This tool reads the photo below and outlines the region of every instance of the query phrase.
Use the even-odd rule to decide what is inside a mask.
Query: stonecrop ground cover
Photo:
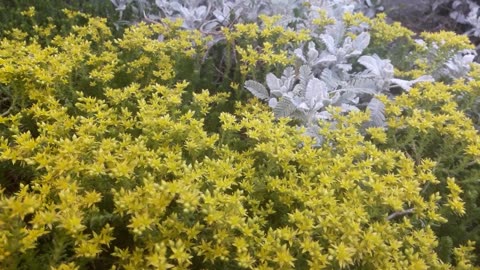
[[[295,18],[260,15],[259,20],[220,25],[214,34],[187,27],[182,20],[139,23],[114,36],[105,19],[65,10],[64,21],[72,22],[60,30],[56,24],[36,25],[34,8],[23,12],[33,29],[10,29],[4,33],[0,42],[0,269],[474,269],[480,265],[478,259],[480,236],[480,163],[480,67],[472,61],[469,40],[450,33],[425,33],[418,37],[398,24],[387,24],[381,15],[371,19],[334,0],[301,5]],[[302,16],[301,11],[314,17]]]

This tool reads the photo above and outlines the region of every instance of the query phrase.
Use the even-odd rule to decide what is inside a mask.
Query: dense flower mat
[[[474,254],[479,252],[479,202],[480,152],[479,119],[480,67],[472,61],[474,53],[468,39],[448,32],[415,34],[397,24],[387,24],[382,15],[370,19],[343,6],[330,4],[325,6],[305,5],[302,10],[310,15],[287,21],[281,16],[259,16],[258,21],[245,21],[213,29],[216,33],[185,29],[181,20],[131,26],[119,36],[113,35],[105,20],[66,10],[62,30],[53,23],[6,31],[0,43],[0,86],[1,90],[0,143],[0,269],[472,269],[478,262]],[[35,10],[30,8],[23,16],[34,18]]]

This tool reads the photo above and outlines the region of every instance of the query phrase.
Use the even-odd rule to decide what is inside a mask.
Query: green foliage
[[[65,30],[65,33],[68,33],[68,25],[72,23],[62,15],[62,10],[67,9],[74,10],[98,16],[107,17],[114,19],[117,15],[115,10],[109,1],[97,0],[44,0],[40,1],[20,0],[5,0],[0,7],[0,37],[3,37],[5,31],[9,31],[15,28],[33,33],[32,28],[36,25],[44,25],[51,22],[56,28]],[[35,9],[36,13],[30,12],[31,8]],[[28,14],[31,16],[26,16]]]

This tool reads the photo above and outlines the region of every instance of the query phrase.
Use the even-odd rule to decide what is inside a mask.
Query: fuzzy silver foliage
[[[457,23],[462,24],[467,27],[467,30],[463,33],[471,37],[475,37],[480,38],[480,6],[478,1],[470,0],[431,0],[432,7],[432,11],[436,11],[436,10],[445,5],[450,4],[451,6],[449,14],[450,18],[454,19]],[[476,49],[480,52],[480,45],[478,45]]]
[[[294,22],[302,21],[301,23],[308,24],[312,20],[304,20],[300,18],[312,18],[318,15],[318,10],[327,10],[329,16],[340,19],[344,12],[362,11],[369,16],[373,16],[372,11],[377,11],[382,10],[381,5],[381,0],[313,0],[309,1],[303,0],[110,0],[121,16],[127,7],[132,6],[134,11],[139,19],[144,19],[150,21],[159,21],[163,19],[168,19],[172,20],[181,19],[183,22],[183,27],[187,29],[198,29],[209,33],[216,30],[220,26],[227,26],[237,22],[256,22],[260,14],[273,15],[282,15],[284,25]],[[293,11],[297,11],[300,14],[295,15]]]
[[[389,94],[391,87],[399,87],[407,91],[417,82],[433,80],[431,76],[424,76],[410,81],[395,78],[392,65],[389,60],[382,59],[376,55],[364,55],[357,59],[357,62],[365,67],[364,71],[353,73],[346,69],[332,67],[323,67],[323,71],[318,75],[314,74],[311,63],[315,66],[319,65],[319,61],[307,61],[316,58],[312,52],[310,58],[303,56],[307,63],[299,68],[297,74],[292,67],[286,68],[280,78],[271,73],[266,76],[266,88],[263,84],[249,79],[245,84],[245,88],[257,97],[268,102],[276,117],[290,117],[299,121],[310,130],[315,130],[318,125],[319,121],[329,121],[333,119],[327,110],[327,106],[335,106],[340,108],[343,113],[363,109],[369,109],[371,114],[370,126],[385,126],[384,106],[380,100],[376,99],[374,95],[382,93]],[[311,53],[314,49],[310,43],[309,50]]]
[[[407,92],[415,83],[433,80],[432,76],[422,76],[414,80],[405,80],[394,77],[394,68],[389,59],[382,59],[376,55],[363,55],[363,51],[367,48],[370,42],[370,34],[366,31],[360,31],[346,27],[340,18],[336,18],[336,23],[325,28],[323,32],[318,33],[318,42],[310,42],[293,51],[300,64],[296,72],[293,67],[287,67],[279,78],[272,73],[266,74],[266,86],[258,82],[250,80],[245,83],[245,88],[258,97],[268,102],[276,117],[289,117],[298,121],[306,128],[308,134],[312,135],[318,130],[320,121],[334,121],[327,108],[331,106],[339,107],[341,111],[345,113],[358,110],[370,110],[371,120],[366,126],[385,127],[384,104],[374,96],[381,93],[392,96],[391,88],[400,88]],[[341,1],[332,1],[328,7],[323,0],[323,5],[332,16],[346,12],[345,6],[335,6]],[[355,38],[351,38],[349,33],[355,33]],[[353,72],[355,66],[357,71]],[[357,70],[362,67],[361,71]]]
[[[431,76],[423,76],[411,81],[394,78],[394,68],[389,60],[383,59],[376,55],[362,55],[363,51],[369,45],[370,35],[366,32],[361,33],[353,40],[346,36],[346,30],[340,22],[331,29],[327,28],[322,36],[322,43],[318,47],[312,41],[302,48],[295,49],[294,53],[302,64],[295,74],[293,66],[286,68],[280,78],[271,73],[266,76],[266,87],[258,82],[250,80],[245,83],[246,89],[256,96],[267,101],[277,117],[290,117],[300,121],[309,130],[316,130],[318,125],[319,121],[331,121],[332,117],[326,109],[329,105],[338,107],[345,113],[356,110],[369,109],[371,113],[371,120],[368,125],[385,127],[384,106],[374,95],[382,93],[389,94],[392,87],[399,87],[406,91],[417,82],[434,80]],[[361,72],[352,72],[352,68],[355,63],[365,67]],[[336,28],[336,32],[331,30]]]
[[[469,0],[456,0],[452,2],[452,10],[450,13],[450,17],[459,23],[467,25],[471,28],[464,33],[467,35],[476,37],[480,37],[480,6],[476,2]]]
[[[470,70],[470,64],[473,63],[478,53],[474,50],[467,49],[451,53],[451,57],[445,62],[441,65],[439,65],[437,69],[433,70],[431,74],[436,81],[442,78],[453,80],[458,78],[467,77]],[[415,41],[420,45],[424,46],[428,50],[428,54],[426,57],[427,61],[432,62],[438,53],[438,45],[434,44],[428,48],[423,40],[419,39]]]
[[[447,77],[454,79],[464,77],[466,77],[470,70],[470,65],[473,61],[477,54],[474,50],[464,50],[455,54],[444,66],[439,72],[442,76]]]

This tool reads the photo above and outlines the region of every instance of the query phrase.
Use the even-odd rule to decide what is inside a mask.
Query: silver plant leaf
[[[325,45],[327,49],[328,52],[335,55],[337,50],[335,42],[335,40],[331,35],[325,34],[321,34],[320,37]]]
[[[368,125],[378,127],[382,127],[386,126],[385,117],[384,112],[385,114],[385,105],[378,99],[374,97],[371,100],[367,106],[367,108],[370,112],[370,115],[371,123]]]
[[[313,78],[313,74],[311,69],[312,68],[307,65],[302,65],[299,69],[299,73],[298,77],[300,81],[299,85],[298,83],[299,88],[297,90],[298,95],[304,96],[308,82]]]
[[[274,108],[277,106],[278,102],[277,98],[271,98],[268,102],[269,107]]]
[[[352,45],[353,49],[358,52],[359,55],[365,48],[367,48],[370,42],[370,34],[366,32],[363,32],[354,39],[356,40],[353,40]]]
[[[393,78],[394,73],[393,64],[392,66],[389,60],[384,60],[382,59],[376,55],[371,56],[367,55],[363,55],[365,56],[361,56],[358,60],[359,63],[366,67],[369,71],[385,81],[388,81]]]
[[[289,91],[291,90],[295,81],[295,69],[292,67],[287,67],[284,71],[281,78],[284,87]]]
[[[268,100],[269,96],[269,94],[266,88],[261,84],[257,82],[252,80],[249,80],[245,82],[245,88],[250,91],[253,95],[262,100]]]
[[[316,78],[312,78],[307,85],[306,91],[305,94],[305,99],[308,101],[314,101],[315,103],[320,102],[324,100],[329,98],[328,94],[327,85],[322,81]]]
[[[276,77],[273,73],[269,73],[268,75],[267,73],[266,80],[267,86],[269,87],[270,91],[271,94],[277,97],[281,96],[283,94],[282,87],[282,83],[280,79]]]
[[[324,69],[321,74],[320,77],[322,81],[324,81],[329,89],[335,89],[339,86],[341,85],[341,81],[334,72],[333,73],[331,69]]]
[[[283,98],[279,100],[275,107],[273,109],[274,114],[277,118],[290,116],[296,109],[297,106],[294,103],[291,97],[287,96],[283,96]]]
[[[344,103],[340,105],[341,111],[342,113],[346,113],[354,111],[358,111],[361,110],[357,107],[349,104]]]
[[[303,50],[300,48],[298,48],[294,50],[294,54],[304,63],[307,63],[308,62],[306,58],[304,56]]]
[[[311,41],[308,45],[307,59],[307,63],[311,66],[313,66],[313,63],[317,60],[319,53],[316,49],[315,46],[316,45],[312,42]]]
[[[390,81],[394,84],[407,91],[415,84],[419,82],[429,82],[434,81],[433,77],[429,75],[424,75],[414,80],[406,80],[394,78]]]

